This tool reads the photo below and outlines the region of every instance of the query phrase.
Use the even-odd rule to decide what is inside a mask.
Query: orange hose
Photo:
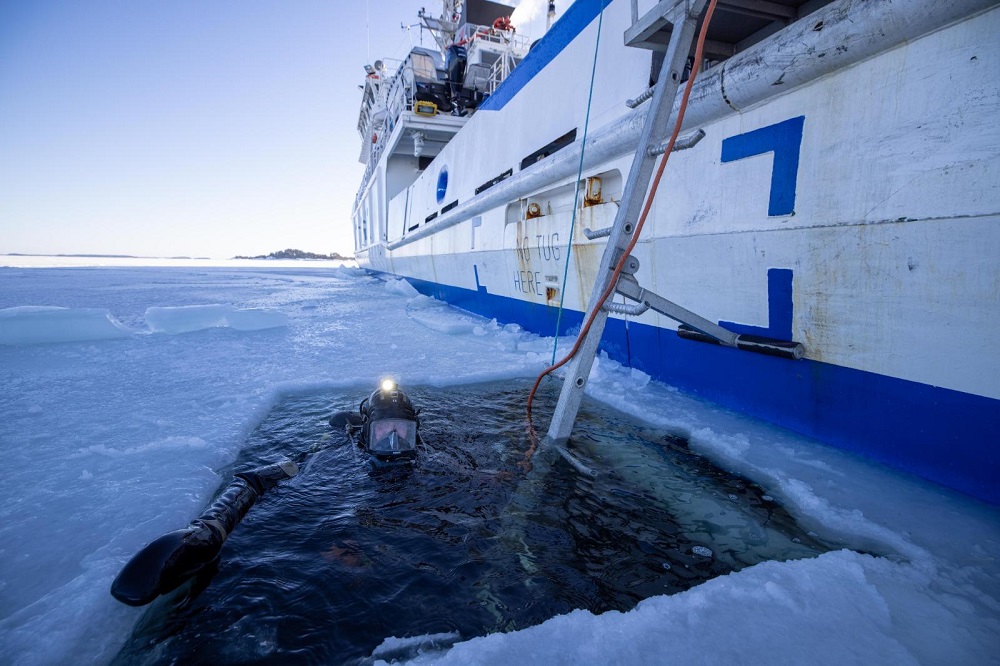
[[[717,0],[710,0],[698,38],[692,69],[684,90],[673,131],[654,177],[649,193],[629,244],[615,267],[611,281],[582,328],[572,349],[563,359],[542,371],[537,378],[529,394],[527,401],[527,415],[531,445],[522,464],[530,467],[530,459],[537,446],[537,439],[531,420],[531,407],[535,393],[544,377],[565,364],[576,354],[590,329],[597,314],[614,291],[624,265],[637,243],[651,207],[668,159],[680,132],[693,83],[700,68],[707,31]]]

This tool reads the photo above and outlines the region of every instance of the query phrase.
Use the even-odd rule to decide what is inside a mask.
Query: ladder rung
[[[630,108],[636,108],[644,102],[651,98],[655,91],[655,87],[651,87],[633,99],[628,99],[625,104]]]
[[[603,307],[606,312],[630,316],[638,316],[650,309],[649,303],[640,303],[628,304],[622,303],[606,302]]]
[[[588,239],[592,240],[609,236],[613,232],[613,227],[607,227],[593,231],[587,227],[583,231],[584,234]]]
[[[672,152],[676,152],[688,149],[693,147],[703,139],[706,135],[703,129],[699,129],[695,132],[678,138],[673,147]],[[669,141],[661,144],[655,147],[648,148],[648,154],[655,157],[666,152]]]

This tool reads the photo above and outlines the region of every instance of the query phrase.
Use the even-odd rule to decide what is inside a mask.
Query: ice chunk
[[[743,458],[751,447],[749,439],[745,433],[722,434],[716,432],[709,428],[701,428],[693,431],[691,439],[707,449],[715,451],[722,455],[734,458]]]
[[[484,327],[488,325],[488,320],[480,316],[463,311],[430,297],[419,294],[412,298],[407,307],[407,313],[411,319],[433,331],[450,335],[463,335],[470,334],[482,337],[488,333]]]
[[[131,334],[104,309],[94,308],[72,308],[33,306],[19,306],[0,310],[0,344],[17,345],[74,342],[113,339],[126,337]]]
[[[335,269],[333,273],[336,277],[351,280],[364,277],[368,277],[368,272],[355,266],[344,265]]]
[[[709,557],[709,558],[713,556],[713,551],[707,547],[698,545],[700,546],[693,546],[691,549],[692,553],[704,557]]]
[[[256,309],[238,309],[227,305],[213,304],[207,305],[168,307],[151,307],[146,310],[145,320],[150,329],[155,332],[171,334],[187,333],[217,327],[227,327],[242,331],[252,331],[284,326],[288,323],[287,315],[276,310]]]
[[[636,368],[630,368],[629,375],[634,388],[640,388],[644,387],[652,380],[650,375]]]
[[[372,653],[371,657],[375,664],[396,663],[402,660],[410,660],[429,653],[438,653],[449,648],[461,639],[460,635],[454,632],[403,638],[391,637],[385,639]]]
[[[419,293],[410,283],[403,279],[392,279],[387,281],[385,287],[387,291],[401,295],[410,298],[417,297]]]

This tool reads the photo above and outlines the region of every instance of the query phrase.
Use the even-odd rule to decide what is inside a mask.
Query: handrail
[[[412,67],[405,61],[400,61],[394,73],[384,79],[375,92],[371,102],[363,107],[361,113],[364,120],[364,129],[359,127],[363,142],[369,140],[368,132],[374,133],[377,137],[371,149],[353,208],[357,208],[394,128],[403,112],[412,111],[413,103],[413,92],[407,82],[406,71],[412,72]],[[466,40],[470,49],[475,42],[482,42],[504,46],[504,50],[493,64],[490,73],[487,94],[492,94],[504,79],[508,77],[517,64],[517,54],[523,54],[528,48],[528,38],[513,31],[500,31],[489,26],[465,24],[456,35],[456,44]],[[386,118],[383,132],[377,132],[373,126],[372,111],[378,108],[385,108]]]

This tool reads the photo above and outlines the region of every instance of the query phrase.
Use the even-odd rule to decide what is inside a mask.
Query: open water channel
[[[117,663],[360,663],[372,657],[395,658],[413,656],[406,651],[376,651],[387,637],[433,636],[407,649],[426,649],[489,633],[521,629],[574,609],[627,611],[649,596],[678,593],[706,580],[764,561],[812,557],[837,546],[801,528],[761,487],[721,469],[688,450],[684,440],[586,399],[566,456],[549,447],[539,450],[528,473],[518,466],[529,443],[524,414],[527,380],[449,387],[402,387],[420,409],[422,448],[413,463],[377,464],[327,421],[334,411],[356,409],[364,394],[299,393],[285,397],[252,433],[241,456],[222,476],[290,457],[305,460],[299,475],[264,496],[226,543],[217,570],[152,605],[117,658]],[[559,383],[549,382],[536,400],[535,415],[550,414]]]

